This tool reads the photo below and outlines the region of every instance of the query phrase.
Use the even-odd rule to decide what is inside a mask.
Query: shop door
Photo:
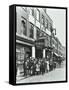
[[[42,58],[43,57],[43,53],[41,49],[36,49],[36,58]]]

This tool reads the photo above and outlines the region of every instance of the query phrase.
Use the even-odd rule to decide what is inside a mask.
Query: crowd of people
[[[50,59],[50,61],[45,59],[44,57],[44,59],[38,58],[33,59],[35,58],[28,58],[24,61],[23,66],[24,72],[24,76],[29,76],[42,74],[43,75],[45,73],[47,73],[52,70],[56,68],[56,62],[52,62]]]

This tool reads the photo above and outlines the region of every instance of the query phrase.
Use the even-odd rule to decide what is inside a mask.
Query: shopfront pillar
[[[32,57],[35,58],[35,46],[32,46]]]
[[[18,66],[17,69],[17,76],[20,76],[20,70]]]
[[[45,49],[43,49],[43,58],[45,58]]]

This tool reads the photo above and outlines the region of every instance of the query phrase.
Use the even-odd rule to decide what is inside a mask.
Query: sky
[[[59,40],[64,47],[66,43],[66,24],[65,26],[66,22],[66,11],[63,9],[52,9],[48,8],[47,11],[47,13],[53,21],[53,27],[56,28],[56,38],[57,36]]]

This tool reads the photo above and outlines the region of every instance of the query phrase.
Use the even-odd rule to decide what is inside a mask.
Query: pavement
[[[38,82],[45,82],[58,81],[64,81],[66,78],[66,71],[65,67],[60,67],[62,68],[57,68],[54,70],[44,74],[45,75],[37,75],[25,78],[26,77],[21,77],[15,82],[18,83],[31,83],[35,82],[33,83]]]

